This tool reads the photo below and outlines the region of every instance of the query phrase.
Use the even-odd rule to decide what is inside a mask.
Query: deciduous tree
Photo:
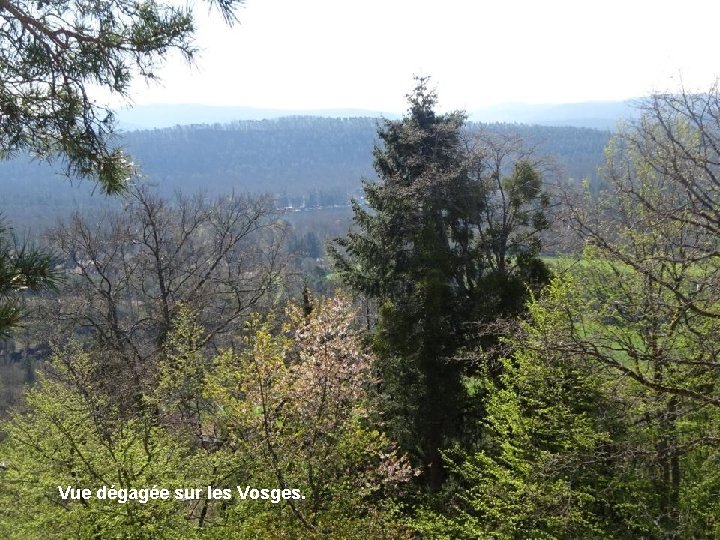
[[[124,209],[103,214],[101,220],[77,214],[50,232],[50,244],[65,261],[69,274],[65,287],[39,301],[40,317],[35,321],[39,339],[61,345],[75,338],[80,339],[86,351],[95,355],[97,363],[94,369],[100,379],[106,380],[108,390],[128,405],[133,402],[127,397],[142,394],[155,379],[156,360],[164,355],[164,345],[173,322],[183,307],[192,310],[206,333],[205,341],[216,347],[228,346],[250,313],[260,309],[261,303],[278,284],[283,267],[281,250],[285,228],[277,221],[271,201],[267,198],[234,195],[211,201],[204,196],[182,197],[169,201],[142,187],[131,190],[128,203]]]

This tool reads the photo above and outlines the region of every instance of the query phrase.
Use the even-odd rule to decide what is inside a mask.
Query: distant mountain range
[[[469,114],[470,120],[484,122],[498,122],[537,125],[582,127],[607,130],[615,130],[619,121],[633,118],[639,115],[634,104],[637,100],[627,100],[623,101],[602,101],[556,104],[533,104],[511,103],[498,105],[474,111]]]
[[[155,105],[138,105],[134,107],[117,111],[117,116],[120,128],[127,131],[173,127],[180,125],[201,125],[226,124],[238,121],[257,120],[271,120],[285,117],[306,116],[329,118],[360,118],[365,117],[376,118],[380,117],[391,118],[396,118],[401,115],[387,112],[362,109],[336,109],[296,110],[266,109],[238,106],[219,106],[196,104],[159,104]]]
[[[359,109],[283,110],[279,109],[264,109],[236,106],[220,106],[189,104],[160,104],[156,105],[140,105],[117,112],[120,128],[126,131],[172,127],[178,125],[221,124],[245,120],[275,119],[292,116],[309,116],[331,118],[385,117],[391,119],[400,117],[399,113],[394,112]],[[467,112],[470,121],[530,124],[550,126],[567,126],[614,130],[619,120],[634,117],[633,99],[625,101],[606,101],[554,104],[535,104],[507,103]]]
[[[277,197],[279,206],[298,208],[324,208],[347,205],[350,198],[361,194],[361,178],[373,178],[372,155],[377,139],[378,119],[369,117],[333,118],[310,116],[293,116],[266,120],[244,120],[223,124],[218,123],[131,131],[122,134],[121,142],[140,169],[145,180],[157,186],[159,192],[169,195],[179,190],[188,195],[201,190],[213,195],[235,192],[269,193]],[[86,212],[110,205],[120,205],[120,200],[91,195],[94,185],[87,182],[71,187],[54,166],[20,158],[0,163],[0,213],[17,226],[37,230],[76,209]],[[568,126],[528,125],[516,123],[490,123],[482,125],[487,130],[521,136],[542,155],[553,155],[568,178],[597,180],[597,168],[603,161],[603,151],[611,135],[610,131]],[[467,127],[470,131],[482,126],[470,122]]]

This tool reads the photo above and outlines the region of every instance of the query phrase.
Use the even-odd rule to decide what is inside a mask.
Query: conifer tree
[[[110,108],[97,104],[97,88],[117,97],[127,98],[131,82],[138,77],[150,80],[157,79],[156,71],[174,49],[190,60],[196,51],[193,41],[195,27],[192,9],[168,2],[136,2],[129,0],[52,0],[36,2],[29,0],[0,0],[0,160],[25,151],[40,159],[60,158],[71,175],[96,181],[104,193],[116,193],[123,190],[132,171],[131,163],[114,141],[114,115]],[[228,22],[235,22],[235,10],[242,0],[218,0],[211,2]]]
[[[36,247],[27,242],[18,241],[8,226],[0,218],[0,337],[7,337],[12,329],[20,325],[23,311],[22,306],[22,295],[24,291],[34,292],[49,287],[54,287],[59,277],[52,267],[52,254]]]
[[[440,451],[458,433],[462,401],[461,368],[452,358],[461,339],[460,324],[467,309],[468,267],[473,265],[470,228],[467,218],[471,211],[473,195],[460,145],[460,134],[464,119],[463,113],[437,114],[434,110],[437,99],[426,78],[419,78],[413,93],[408,96],[409,108],[407,116],[399,121],[386,121],[378,133],[383,145],[374,150],[374,165],[381,181],[364,184],[365,195],[369,210],[354,202],[354,218],[357,228],[329,250],[343,279],[351,288],[379,301],[381,308],[380,322],[375,334],[375,346],[383,361],[381,370],[382,394],[391,432],[427,471],[431,488],[440,487],[444,474]]]
[[[546,267],[537,257],[541,248],[536,234],[548,226],[544,213],[549,204],[542,185],[542,177],[524,153],[478,144],[469,149],[463,113],[436,114],[437,97],[426,78],[418,78],[414,91],[408,96],[409,108],[404,119],[384,122],[377,133],[382,144],[374,149],[374,166],[380,181],[364,183],[366,205],[353,203],[355,228],[328,250],[345,284],[380,305],[379,323],[374,330],[374,346],[381,359],[381,395],[392,435],[426,472],[429,486],[437,490],[445,478],[441,450],[460,438],[467,393],[461,379],[472,370],[457,358],[459,349],[477,340],[476,323],[493,323],[498,318],[518,315],[527,297],[529,283],[538,287],[549,278]],[[488,344],[498,341],[494,333]]]

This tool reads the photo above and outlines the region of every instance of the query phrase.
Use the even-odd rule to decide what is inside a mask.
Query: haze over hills
[[[159,104],[155,105],[141,105],[118,111],[119,126],[126,131],[171,127],[178,125],[223,124],[235,121],[273,119],[292,116],[311,116],[329,118],[385,117],[391,119],[400,117],[402,113],[352,108],[308,110],[266,109],[238,106],[228,106],[193,104]],[[633,116],[635,112],[630,99],[625,101],[605,101],[553,104],[539,104],[505,103],[467,112],[469,120],[490,123],[494,122],[583,127],[613,130],[619,120]]]
[[[361,194],[361,177],[373,178],[372,151],[380,117],[394,119],[398,114],[358,109],[328,109],[320,111],[283,110],[199,105],[166,105],[139,106],[118,112],[122,143],[140,166],[144,177],[167,195],[177,190],[191,194],[201,189],[213,194],[244,191],[270,193],[277,197],[279,206],[315,208],[347,204],[350,198]],[[574,103],[549,105],[505,104],[469,112],[469,121],[482,121],[489,129],[518,133],[537,146],[540,152],[555,156],[569,177],[577,179],[585,177],[597,182],[597,167],[603,162],[603,150],[619,120],[633,115],[631,101]],[[19,159],[0,161],[0,214],[18,228],[39,230],[76,209],[83,211],[122,203],[94,194],[94,185],[86,182],[68,186],[67,179],[57,172],[61,167]]]
[[[637,110],[634,106],[635,99],[623,101],[604,101],[552,104],[533,104],[511,103],[497,105],[474,111],[469,114],[469,120],[484,122],[503,122],[554,126],[566,126],[583,127],[607,130],[615,130],[619,121],[637,116]]]
[[[379,120],[375,118],[327,118],[303,116],[264,120],[247,120],[226,124],[196,125],[128,132],[123,135],[122,143],[141,169],[143,176],[167,195],[179,190],[188,195],[202,189],[212,195],[236,192],[270,193],[277,197],[279,206],[314,208],[347,205],[351,197],[361,195],[361,178],[373,178],[372,157]],[[43,163],[28,163],[27,158],[0,162],[0,181],[2,185],[1,211],[15,226],[40,228],[78,208],[82,211],[110,204],[121,204],[115,199],[108,200],[100,195],[90,196],[93,184],[85,182],[71,189],[56,168]],[[603,152],[611,132],[587,128],[542,126],[515,124],[485,124],[486,129],[506,133],[517,133],[536,147],[539,153],[555,156],[569,178],[596,177],[597,167],[603,160]],[[467,129],[477,129],[479,125],[470,123]]]
[[[121,128],[127,131],[172,127],[179,125],[222,124],[238,121],[275,119],[294,116],[311,116],[327,118],[340,118],[377,117],[396,118],[401,115],[388,112],[349,108],[341,109],[320,109],[312,110],[270,109],[239,106],[229,106],[194,104],[155,104],[153,105],[140,105],[127,109],[123,109],[117,112],[118,121]]]

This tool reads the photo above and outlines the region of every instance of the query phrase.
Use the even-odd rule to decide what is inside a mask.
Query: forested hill
[[[211,193],[235,191],[268,192],[278,195],[281,206],[324,206],[347,203],[350,197],[360,193],[360,178],[374,176],[372,165],[372,150],[375,143],[378,118],[325,118],[304,116],[257,121],[243,121],[222,125],[193,125],[125,133],[123,142],[150,181],[159,185],[163,192],[194,192],[201,188]],[[100,196],[89,197],[93,187],[87,183],[70,190],[49,165],[18,160],[0,163],[0,180],[2,184],[0,211],[17,226],[42,225],[73,209],[98,206],[108,203]],[[485,127],[497,131],[518,133],[537,146],[540,153],[554,155],[570,177],[578,179],[586,176],[594,177],[611,133],[587,128],[535,126],[516,124],[490,124]],[[479,124],[469,124],[468,129],[478,128]]]
[[[372,152],[378,121],[370,118],[335,119],[315,117],[288,117],[274,120],[244,121],[222,125],[195,125],[128,133],[127,139],[128,148],[146,174],[163,185],[177,187],[184,191],[194,190],[201,185],[213,192],[236,191],[261,191],[292,197],[288,203],[298,204],[305,198],[310,205],[327,205],[345,202],[350,194],[358,191],[361,176],[372,176]]]

